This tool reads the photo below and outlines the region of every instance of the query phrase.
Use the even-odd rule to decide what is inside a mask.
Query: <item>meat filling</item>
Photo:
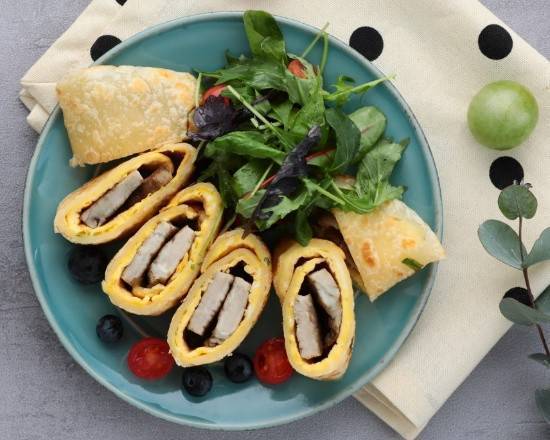
[[[139,171],[135,170],[127,176],[95,202],[81,214],[81,221],[91,228],[96,228],[102,225],[125,203],[128,198],[143,182],[143,178]]]
[[[334,345],[338,337],[342,318],[342,308],[340,291],[333,277],[327,269],[323,268],[309,274],[300,294],[295,298],[294,309],[296,328],[296,337],[300,354],[303,359],[310,360],[321,356]]]
[[[202,297],[189,322],[187,330],[188,341],[192,341],[194,347],[205,345],[211,347],[221,344],[234,333],[242,320],[248,303],[248,296],[252,285],[240,277],[219,271],[213,278]]]
[[[173,238],[164,245],[149,267],[148,274],[149,285],[153,286],[160,283],[165,284],[175,271],[178,265],[188,252],[193,242],[195,235],[195,231],[188,226],[185,226],[173,236]]]
[[[160,222],[153,232],[143,243],[139,248],[136,254],[131,262],[124,270],[121,277],[125,282],[131,286],[133,286],[141,284],[143,276],[154,257],[159,251],[167,240],[177,231],[177,228],[168,222]]]
[[[294,308],[296,325],[296,335],[300,354],[302,358],[308,360],[322,356],[323,350],[318,319],[314,304],[312,295],[308,294],[306,295],[298,295],[296,299]]]
[[[172,172],[168,169],[164,167],[160,167],[143,180],[142,184],[130,195],[125,204],[129,208],[144,199],[150,194],[155,192],[167,184],[172,178]]]
[[[329,347],[334,344],[338,336],[342,318],[342,309],[339,289],[333,277],[328,270],[323,268],[308,275],[308,279],[312,286],[315,292],[317,301],[328,315],[328,321],[329,331],[325,337],[325,346]]]

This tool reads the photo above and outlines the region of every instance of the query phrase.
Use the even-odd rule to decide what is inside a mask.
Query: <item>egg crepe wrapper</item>
[[[275,257],[274,286],[282,306],[283,325],[286,353],[293,368],[302,375],[319,380],[334,380],[340,378],[345,372],[350,361],[353,347],[355,330],[354,299],[354,293],[350,275],[345,263],[345,256],[342,250],[330,241],[313,238],[305,248],[295,241],[288,241],[281,244],[276,251]],[[325,264],[339,288],[342,311],[342,319],[337,339],[328,353],[319,361],[307,361],[302,358],[299,351],[296,333],[296,325],[294,311],[296,297],[299,293],[306,276],[315,270],[319,264]]]
[[[218,233],[223,213],[223,206],[221,198],[215,187],[209,183],[198,183],[180,191],[174,196],[166,207],[161,210],[159,214],[152,218],[137,231],[116,254],[107,267],[102,287],[113,304],[131,313],[139,315],[159,315],[177,304],[180,299],[186,295],[190,287],[200,271],[201,264],[208,249]],[[199,226],[195,233],[194,240],[188,252],[178,265],[175,271],[166,284],[158,284],[152,287],[144,287],[136,286],[132,288],[122,281],[122,275],[126,267],[131,263],[139,248],[161,222],[168,222],[181,217],[198,221]]]
[[[368,296],[372,302],[399,282],[413,275],[417,271],[402,261],[411,259],[423,266],[440,260],[445,257],[445,252],[437,236],[423,220],[416,213],[403,202],[399,200],[393,200],[384,204],[372,212],[365,214],[359,214],[352,212],[346,212],[336,209],[332,211],[342,235],[358,270],[353,272],[354,280]]]
[[[139,153],[169,142],[179,142],[186,137],[188,115],[194,106],[194,97],[196,81],[192,74],[151,67],[125,66],[93,66],[69,73],[57,83],[56,92],[73,152],[72,165],[97,164]]]
[[[102,244],[125,236],[139,228],[144,222],[157,213],[162,206],[187,183],[193,171],[197,153],[194,147],[185,143],[167,144],[155,150],[143,153],[99,175],[65,197],[58,206],[54,222],[54,228],[55,232],[62,234],[66,239],[74,243],[89,245]],[[173,166],[171,157],[177,157],[180,162],[174,171],[174,175],[168,183],[129,208],[119,213],[102,225],[92,229],[80,220],[82,212],[100,198],[128,175],[143,166],[152,167]]]
[[[243,237],[243,229],[234,229],[219,236],[210,248],[202,264],[201,275],[195,282],[186,297],[173,316],[168,333],[168,341],[172,355],[178,365],[185,367],[208,364],[218,361],[234,352],[253,328],[265,306],[269,295],[272,279],[271,257],[269,251],[263,242],[256,235],[250,234]],[[194,312],[214,275],[220,271],[225,272],[236,266],[244,262],[244,271],[253,278],[248,297],[248,302],[242,320],[234,332],[220,344],[213,347],[203,346],[192,349],[185,340],[184,333]]]

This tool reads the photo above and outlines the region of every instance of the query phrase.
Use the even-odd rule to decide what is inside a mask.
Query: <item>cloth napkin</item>
[[[498,303],[508,288],[523,285],[519,272],[497,262],[485,253],[477,238],[477,227],[488,218],[500,218],[496,203],[498,192],[489,179],[490,164],[501,155],[514,156],[520,163],[539,200],[539,215],[527,223],[526,240],[531,243],[549,222],[550,194],[546,189],[550,183],[550,123],[550,67],[548,61],[475,0],[450,1],[414,0],[348,0],[344,6],[334,0],[234,0],[230,2],[210,0],[93,0],[84,12],[23,77],[21,99],[31,110],[27,121],[39,132],[55,104],[55,83],[66,72],[92,63],[90,49],[95,57],[115,43],[149,26],[181,16],[216,10],[262,9],[321,27],[328,20],[330,33],[352,45],[386,72],[396,74],[395,84],[411,106],[426,134],[434,155],[441,181],[445,217],[444,243],[449,257],[440,266],[430,299],[415,329],[395,357],[375,379],[356,394],[356,398],[408,440],[415,438],[442,405],[511,325],[499,314]],[[540,121],[531,138],[519,148],[505,153],[486,149],[473,141],[466,124],[466,109],[471,98],[484,84],[501,79],[517,80],[527,86],[539,101]],[[550,265],[542,263],[532,270],[533,289],[538,295],[550,282]]]

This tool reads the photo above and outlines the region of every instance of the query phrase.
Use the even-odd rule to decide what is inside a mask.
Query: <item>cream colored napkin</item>
[[[428,304],[413,332],[395,357],[377,377],[357,394],[356,398],[407,439],[415,438],[441,406],[510,326],[499,313],[498,304],[505,291],[522,283],[518,272],[497,262],[487,255],[479,244],[476,232],[479,224],[489,218],[499,218],[496,202],[498,191],[490,182],[488,174],[491,161],[504,154],[516,157],[524,167],[526,179],[539,199],[540,212],[527,226],[527,239],[531,242],[548,223],[550,170],[550,69],[548,61],[510,30],[513,40],[513,49],[507,57],[498,61],[487,58],[480,52],[477,42],[480,31],[489,24],[503,24],[475,0],[449,2],[426,0],[348,0],[343,8],[337,1],[292,0],[235,0],[231,2],[208,0],[128,0],[122,8],[115,0],[94,0],[82,15],[24,76],[21,99],[30,108],[29,123],[39,131],[55,104],[54,84],[66,71],[91,64],[89,48],[99,35],[108,34],[124,39],[151,25],[181,16],[215,10],[265,9],[272,13],[297,19],[319,27],[329,20],[331,34],[347,42],[353,30],[364,25],[378,30],[384,40],[384,49],[375,63],[385,72],[397,74],[395,83],[420,121],[433,151],[441,180],[445,220],[444,242],[449,258],[442,263]],[[521,147],[505,154],[483,148],[473,140],[467,128],[465,115],[470,98],[486,83],[500,79],[515,79],[529,87],[537,98],[540,108],[540,119],[534,135]],[[532,271],[533,287],[537,294],[550,283],[550,264],[541,264]]]

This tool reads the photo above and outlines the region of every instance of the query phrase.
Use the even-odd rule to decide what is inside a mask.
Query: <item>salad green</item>
[[[213,181],[221,193],[230,222],[239,221],[249,230],[264,231],[280,224],[292,225],[296,239],[305,245],[313,235],[310,220],[317,209],[329,210],[336,207],[346,211],[367,213],[386,201],[403,196],[404,188],[390,184],[390,177],[406,146],[407,140],[397,143],[385,137],[386,118],[380,110],[371,106],[362,107],[347,115],[342,109],[351,96],[364,93],[388,78],[383,78],[361,84],[346,76],[340,76],[336,83],[325,89],[322,73],[328,57],[328,37],[324,28],[300,56],[287,52],[283,34],[273,17],[265,11],[247,11],[244,15],[244,25],[252,56],[226,54],[227,66],[214,71],[201,71],[199,77],[201,99],[193,117],[194,126],[189,135],[192,140],[200,141],[201,158],[206,164],[199,179]],[[320,42],[324,45],[319,66],[305,59],[311,49]]]

